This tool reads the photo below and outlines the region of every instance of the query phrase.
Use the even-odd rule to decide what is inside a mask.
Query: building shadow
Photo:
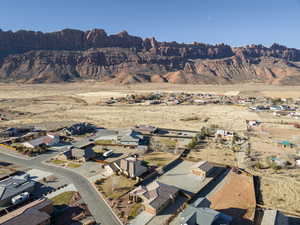
[[[231,225],[254,225],[254,222],[248,219],[244,218],[244,217],[247,212],[247,210],[238,208],[228,208],[226,209],[216,210],[230,216],[233,218]]]
[[[288,217],[289,225],[299,225],[300,223],[300,218],[293,217],[289,217],[289,219]]]

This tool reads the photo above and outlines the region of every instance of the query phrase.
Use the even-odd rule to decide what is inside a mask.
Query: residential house
[[[59,153],[58,159],[63,160],[75,160],[84,161],[84,162],[92,159],[96,157],[96,153],[94,152],[93,148],[95,145],[92,141],[85,139],[83,140],[72,144],[72,146],[67,148],[67,150],[66,150],[60,154]]]
[[[271,157],[270,160],[272,162],[277,166],[281,167],[282,168],[286,166],[287,165],[287,161],[283,159],[275,157]]]
[[[88,148],[84,149],[76,148],[72,148],[60,154],[57,158],[61,160],[73,160],[84,161],[82,162],[88,161],[94,158],[95,158],[96,154],[93,150],[94,149]]]
[[[28,126],[30,127],[23,127],[19,128],[15,127],[11,127],[7,129],[0,131],[0,137],[6,137],[4,138],[10,137],[14,137],[25,134],[34,130],[34,127]]]
[[[233,138],[234,135],[233,132],[228,131],[224,130],[217,130],[215,133],[215,138],[227,139],[225,140]]]
[[[0,218],[0,225],[50,225],[51,223],[50,218],[51,220],[51,215],[53,212],[53,208],[52,201],[48,199],[44,198],[42,198],[34,201],[23,206],[1,217]]]
[[[133,129],[136,131],[143,134],[153,134],[157,133],[158,130],[159,129],[153,126],[141,125],[137,126]]]
[[[287,225],[289,224],[288,219],[288,217],[287,217],[280,212],[276,210],[265,210],[263,216],[262,220],[261,225]]]
[[[100,130],[94,135],[89,138],[92,141],[110,141],[112,145],[113,144],[116,144],[128,146],[137,147],[144,144],[145,137],[144,139],[144,137],[141,133],[134,129],[123,129],[118,131],[103,129],[104,130]]]
[[[176,187],[158,182],[159,181],[155,181],[145,186],[140,186],[132,191],[129,196],[137,202],[140,198],[143,202],[144,210],[149,213],[156,215],[160,213],[163,210],[169,205],[174,202],[177,196],[179,191]]]
[[[270,105],[270,110],[275,111],[281,111],[285,110],[283,106],[279,105],[272,105],[271,107]]]
[[[278,143],[278,145],[282,147],[287,148],[287,147],[290,148],[295,148],[293,147],[297,146],[289,141],[285,140]]]
[[[143,165],[141,161],[133,157],[129,157],[120,160],[114,163],[113,167],[116,167],[120,173],[121,173],[129,177],[134,178],[139,177],[145,173],[148,169],[148,167]],[[113,169],[114,171],[116,170],[114,169]]]
[[[270,109],[270,107],[261,105],[257,105],[259,106],[255,106],[249,107],[249,109],[257,112],[265,111]]]
[[[95,131],[95,126],[91,125],[93,124],[86,123],[84,122],[85,123],[80,123],[74,124],[71,126],[63,129],[63,132],[67,135],[82,135],[86,133],[90,133]]]
[[[132,129],[126,129],[124,130],[120,130],[118,134],[118,138],[117,142],[120,144],[128,146],[132,146],[137,147],[138,145],[142,145],[144,140],[144,136],[140,133]]]
[[[31,180],[26,176],[21,177],[19,176],[14,176],[0,181],[0,207],[7,206],[11,204],[11,202],[12,198],[24,192],[28,192],[31,193],[34,191],[36,182],[32,180]]]
[[[82,148],[80,149],[87,148],[91,148],[95,146],[94,142],[88,139],[83,139],[83,140],[73,143],[72,144],[71,148]]]
[[[211,174],[214,170],[215,169],[214,165],[206,161],[201,161],[197,163],[192,166],[191,170],[192,174],[199,176],[207,177],[207,176],[211,175]]]
[[[118,132],[113,130],[103,129],[99,130],[94,134],[94,135],[90,137],[91,140],[96,141],[101,140],[105,140],[109,141],[116,142],[118,138]]]
[[[53,134],[48,134],[45,136],[39,137],[39,138],[28,141],[23,143],[23,146],[30,148],[35,148],[43,146],[53,146],[59,143],[60,139],[58,138],[60,137]]]
[[[260,121],[256,120],[246,120],[246,123],[248,127],[251,127],[258,126],[262,123]]]
[[[232,217],[229,216],[225,214],[219,212],[210,208],[210,202],[205,198],[198,198],[193,204],[188,206],[180,215],[180,225],[230,225],[232,221]]]

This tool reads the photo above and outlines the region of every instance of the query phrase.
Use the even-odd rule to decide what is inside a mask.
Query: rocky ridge
[[[85,79],[91,79],[116,83],[127,84],[145,82],[159,82],[184,83],[225,84],[247,82],[257,82],[283,84],[300,84],[300,50],[274,44],[270,48],[259,45],[252,45],[243,47],[233,48],[226,44],[212,45],[204,44],[195,42],[191,44],[182,44],[174,42],[159,42],[152,38],[144,39],[130,35],[125,31],[109,36],[104,30],[98,29],[84,32],[77,30],[66,29],[61,31],[48,33],[29,31],[21,31],[13,32],[0,30],[0,82],[25,82],[30,83],[61,82]]]

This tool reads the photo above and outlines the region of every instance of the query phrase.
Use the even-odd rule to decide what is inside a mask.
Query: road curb
[[[99,195],[104,201],[106,205],[110,208],[113,214],[117,219],[121,225],[124,225],[122,221],[120,219],[116,214],[109,204],[105,198],[99,191],[95,185],[94,183],[89,180],[88,180],[93,188],[96,190]]]
[[[123,225],[124,225],[123,223],[108,203],[104,197],[98,190],[94,183],[92,182],[87,178],[81,174],[71,169],[60,166],[45,162],[47,160],[41,162],[41,163],[46,165],[68,170],[69,171],[77,174],[87,180],[88,182],[94,189],[102,199],[107,206],[109,208],[110,208],[112,213],[120,224]]]

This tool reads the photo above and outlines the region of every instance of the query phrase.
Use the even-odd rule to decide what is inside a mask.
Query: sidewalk
[[[53,192],[46,195],[45,197],[46,197],[50,199],[62,193],[70,191],[77,191],[77,190],[73,184],[69,184],[69,185],[65,187]]]

